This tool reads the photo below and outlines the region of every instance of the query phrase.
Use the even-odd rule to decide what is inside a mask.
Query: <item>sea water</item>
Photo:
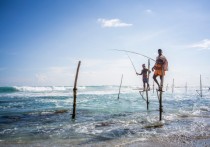
[[[16,146],[14,145],[27,146],[81,146],[95,144],[100,144],[106,142],[108,146],[122,143],[122,139],[124,142],[138,139],[140,141],[149,140],[156,137],[160,139],[168,139],[177,143],[183,141],[192,140],[198,138],[204,138],[210,136],[210,92],[207,88],[203,90],[203,97],[199,96],[196,91],[197,87],[189,87],[186,92],[186,88],[176,88],[173,94],[171,90],[163,92],[163,119],[159,122],[159,102],[156,91],[151,89],[149,92],[149,110],[147,110],[146,101],[141,96],[135,86],[122,86],[120,96],[118,100],[119,86],[84,86],[78,87],[77,94],[76,118],[72,120],[73,98],[72,87],[55,87],[51,86],[41,87],[13,87],[0,87],[0,145],[5,146]],[[145,91],[143,96],[146,98]]]

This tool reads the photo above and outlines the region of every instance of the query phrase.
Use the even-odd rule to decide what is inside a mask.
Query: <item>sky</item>
[[[171,85],[174,78],[175,86],[194,85],[199,85],[199,79],[201,74],[203,85],[210,86],[210,80],[210,0],[178,0],[174,1],[162,0],[56,0],[0,0],[0,86],[73,86],[78,62],[81,61],[78,82],[78,86],[103,85],[119,85],[123,73],[123,85],[142,85],[142,76],[136,76],[135,71],[127,55],[123,52],[114,51],[113,49],[120,49],[132,51],[143,54],[155,59],[157,55],[157,50],[161,48],[169,63],[169,71],[166,72],[165,83]],[[148,62],[147,58],[133,54],[129,54],[136,70],[140,72],[142,68],[141,65]],[[151,66],[155,65],[152,60]],[[149,78],[152,79],[153,72]]]

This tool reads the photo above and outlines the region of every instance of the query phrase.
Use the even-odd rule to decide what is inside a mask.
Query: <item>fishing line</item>
[[[129,58],[132,65],[136,73],[137,73],[136,69],[131,59],[127,53],[128,58]]]
[[[156,62],[156,60],[152,59],[152,58],[142,54],[135,52],[126,50],[114,49],[110,49],[113,50],[120,51],[124,52],[131,53],[135,54],[140,55],[147,58],[152,60],[152,61]]]

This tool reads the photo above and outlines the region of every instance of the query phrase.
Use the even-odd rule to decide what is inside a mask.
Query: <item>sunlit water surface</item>
[[[174,93],[170,90],[163,92],[163,120],[159,122],[159,103],[156,91],[149,91],[149,110],[147,110],[146,104],[135,87],[127,86],[122,87],[120,97],[118,100],[118,86],[88,86],[78,88],[76,116],[75,120],[71,119],[73,100],[72,87],[0,87],[0,144],[5,145],[19,144],[24,145],[30,144],[41,145],[67,146],[72,145],[85,145],[94,143],[99,144],[104,141],[115,142],[119,140],[133,140],[137,139],[142,140],[148,140],[155,137],[162,139],[176,136],[174,141],[185,140],[194,137],[205,137],[210,135],[210,92],[207,88],[203,90],[203,97],[201,98],[196,92],[196,87],[192,87],[187,90],[184,88],[176,88]]]

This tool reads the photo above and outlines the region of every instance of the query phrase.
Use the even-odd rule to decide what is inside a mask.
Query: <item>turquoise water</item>
[[[156,92],[150,91],[149,96],[150,103],[148,112],[146,108],[146,103],[135,88],[131,86],[124,86],[121,90],[120,99],[117,99],[118,95],[118,86],[86,86],[78,88],[77,107],[77,112],[75,121],[71,119],[73,100],[72,87],[0,87],[0,144],[6,146],[11,146],[16,144],[25,145],[41,145],[52,146],[86,145],[94,143],[100,144],[103,141],[116,142],[121,139],[137,139],[148,140],[156,136],[164,138],[170,136],[182,136],[177,138],[182,140],[183,136],[188,137],[196,136],[204,137],[210,135],[210,93],[206,87],[203,92],[204,95],[201,99],[196,92],[196,87],[188,88],[187,93],[185,88],[176,88],[172,95],[171,89],[163,93],[163,120],[159,123],[159,104]]]

